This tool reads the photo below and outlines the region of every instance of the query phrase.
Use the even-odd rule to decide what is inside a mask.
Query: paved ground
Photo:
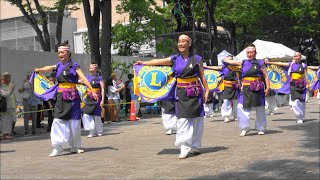
[[[205,119],[205,129],[203,141],[202,154],[182,160],[178,160],[179,150],[174,145],[175,136],[166,136],[160,118],[156,115],[148,115],[138,122],[131,122],[125,121],[118,123],[104,124],[104,136],[90,139],[86,137],[87,132],[82,132],[82,138],[83,146],[86,152],[82,154],[71,154],[65,151],[63,156],[52,158],[47,157],[51,151],[50,141],[48,132],[37,136],[26,137],[18,136],[12,141],[1,141],[1,179],[220,179],[319,179],[319,106],[313,97],[306,110],[306,122],[302,124],[296,124],[292,112],[288,106],[279,107],[276,115],[268,116],[268,129],[265,136],[258,136],[256,130],[251,130],[247,137],[239,137],[240,131],[237,126],[237,122],[224,123],[220,117],[220,113],[216,113],[214,117]],[[21,120],[17,125],[23,125]]]

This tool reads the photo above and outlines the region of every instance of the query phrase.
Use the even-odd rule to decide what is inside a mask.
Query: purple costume
[[[177,98],[176,107],[176,114],[178,118],[190,118],[203,117],[204,115],[203,99],[202,94],[197,95],[199,96],[193,97],[188,97],[186,92],[186,88],[182,87],[177,87],[176,92],[176,100]],[[194,55],[194,56],[190,54],[187,60],[184,60],[183,56],[181,55],[176,56],[171,56],[171,60],[173,65],[173,70],[176,78],[185,79],[192,78],[196,77],[199,78],[199,64],[202,58],[202,57],[198,55]]]
[[[246,85],[244,86],[243,87],[243,92],[240,94],[239,99],[239,104],[243,104],[244,109],[249,109],[252,107],[264,106],[265,105],[265,101],[264,88],[259,89],[261,90],[256,91],[252,91],[250,90],[250,86]],[[264,63],[264,61],[255,59],[253,60],[243,60],[242,69],[242,79],[246,77],[258,77],[263,78],[263,73],[262,75],[261,67]]]
[[[299,86],[298,84],[299,80],[297,80],[291,79],[290,84],[290,88],[291,100],[294,101],[297,99],[302,102],[305,102],[306,95],[307,89],[305,85]],[[298,63],[294,62],[290,62],[289,64],[289,68],[288,72],[291,76],[292,73],[297,73],[302,75],[302,77],[303,77],[306,66],[307,68],[306,64],[305,64],[301,62]],[[306,83],[305,82],[304,78],[302,79],[301,80],[302,84]]]
[[[99,99],[98,101],[94,100],[91,94],[89,92],[85,100],[85,105],[83,108],[83,113],[85,114],[97,116],[101,116],[101,109],[100,105],[101,99],[101,91],[100,81],[102,81],[103,80],[101,76],[95,75],[94,76],[90,75],[86,77],[87,78],[91,85],[93,89],[99,88],[100,90],[99,92],[96,92],[99,97]]]
[[[58,119],[69,120],[73,119],[74,120],[80,120],[81,118],[80,98],[77,90],[75,89],[74,94],[75,92],[74,97],[76,97],[72,100],[64,100],[63,98],[63,94],[64,93],[59,90],[60,89],[62,88],[58,87],[58,92],[57,91],[56,98],[56,103],[54,109],[54,117]],[[70,60],[65,64],[61,63],[63,62],[58,62],[56,65],[56,69],[57,73],[56,77],[58,82],[58,84],[63,83],[74,83],[74,84],[78,83],[78,76],[76,72],[76,68],[81,66],[71,60]],[[67,91],[69,90],[64,90]]]
[[[234,70],[232,70],[233,66],[230,65],[224,62],[223,61],[222,68],[222,72],[224,77],[224,81],[237,81],[239,80],[241,72]],[[239,88],[234,87],[236,88],[230,87],[225,85],[224,88],[223,95],[223,99],[234,100],[232,99],[237,99],[238,97],[239,92]],[[235,82],[237,83],[239,82]]]

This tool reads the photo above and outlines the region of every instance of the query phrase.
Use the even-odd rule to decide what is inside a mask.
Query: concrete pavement
[[[85,153],[81,154],[70,154],[68,147],[63,155],[53,158],[48,157],[52,150],[50,143],[49,133],[44,132],[40,135],[27,137],[19,136],[11,141],[1,141],[1,179],[319,179],[319,106],[315,98],[311,98],[311,102],[307,103],[305,124],[296,124],[292,110],[287,106],[279,107],[275,115],[267,116],[268,125],[266,135],[257,135],[257,131],[251,130],[246,137],[239,137],[240,131],[236,122],[224,123],[220,113],[215,113],[214,118],[205,118],[205,127],[203,141],[202,154],[182,160],[178,159],[179,149],[174,146],[175,135],[166,136],[159,115],[146,115],[139,121],[133,122],[123,121],[119,123],[104,124],[104,136],[94,138],[86,138],[87,132],[82,131],[82,142]],[[251,121],[251,127],[254,127],[254,121]],[[253,119],[256,113],[251,113]]]

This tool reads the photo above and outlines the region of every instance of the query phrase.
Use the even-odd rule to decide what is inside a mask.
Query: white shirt
[[[116,92],[117,88],[117,85],[115,81],[113,79],[113,84],[112,86],[108,86],[108,99],[120,99],[120,95],[119,92]]]

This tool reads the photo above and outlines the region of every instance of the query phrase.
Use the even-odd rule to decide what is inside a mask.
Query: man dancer
[[[242,62],[238,62],[229,60],[225,60],[225,62],[234,65],[242,66],[241,70],[242,74],[241,79],[242,82],[241,91],[238,101],[237,113],[238,113],[239,126],[242,131],[240,136],[245,136],[250,128],[250,119],[251,109],[255,109],[256,115],[255,127],[258,131],[258,135],[263,135],[267,124],[266,120],[265,107],[265,95],[267,95],[270,89],[270,83],[268,78],[267,73],[266,67],[263,60],[256,60],[256,48],[254,44],[250,44],[246,49],[247,59],[243,60]],[[262,80],[263,76],[266,84],[266,89],[263,88]]]

